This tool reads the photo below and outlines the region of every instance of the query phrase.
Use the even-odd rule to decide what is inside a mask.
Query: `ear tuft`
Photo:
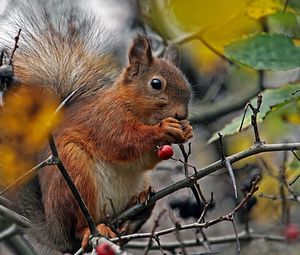
[[[150,40],[145,36],[138,34],[134,40],[132,45],[129,51],[129,61],[130,65],[143,65],[149,67],[153,59],[152,55],[151,48]]]
[[[169,45],[166,49],[163,55],[163,58],[172,63],[176,66],[178,67],[180,63],[180,53],[178,48],[174,45]]]

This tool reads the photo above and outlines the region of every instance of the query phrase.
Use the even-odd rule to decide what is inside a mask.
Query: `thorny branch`
[[[123,212],[111,221],[114,223],[119,220],[123,221],[128,219],[132,217],[143,210],[152,205],[157,201],[167,196],[172,193],[181,189],[189,187],[194,184],[194,181],[202,178],[218,170],[223,168],[223,162],[220,160],[198,170],[197,173],[189,177],[179,181],[159,191],[152,196],[149,200],[146,206],[142,204],[138,204],[130,208]],[[231,164],[253,155],[259,154],[265,152],[280,151],[289,150],[300,150],[300,143],[285,143],[281,144],[258,144],[252,147],[245,151],[240,152],[227,157]]]

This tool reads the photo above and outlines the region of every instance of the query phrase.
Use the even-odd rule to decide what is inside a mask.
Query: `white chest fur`
[[[124,164],[114,165],[99,161],[96,165],[96,181],[98,189],[98,205],[96,209],[97,214],[97,221],[101,221],[105,219],[106,215],[113,216],[114,214],[110,201],[111,200],[116,213],[120,213],[128,204],[133,196],[141,193],[145,188],[145,173],[138,164]]]

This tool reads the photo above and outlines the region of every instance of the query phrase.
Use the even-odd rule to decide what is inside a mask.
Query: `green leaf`
[[[264,118],[268,115],[268,113],[272,111],[272,108],[282,106],[292,101],[300,98],[300,93],[293,94],[296,90],[300,89],[300,84],[296,84],[292,85],[289,84],[275,89],[267,89],[262,92],[262,104],[257,118],[258,122],[262,122]],[[217,139],[218,139],[218,133],[220,133],[224,136],[234,134],[238,132],[240,127],[243,115],[243,111],[240,115],[233,119],[231,123],[226,125],[223,129],[213,134],[211,138],[209,139],[208,143],[210,143]],[[243,130],[251,125],[251,118],[252,112],[249,108],[244,119]],[[255,108],[257,104],[257,98],[255,96],[250,102]]]
[[[232,60],[251,67],[258,70],[286,70],[295,68],[300,66],[300,47],[296,47],[291,39],[287,37],[277,34],[257,34],[244,38],[240,39],[231,43],[225,47],[225,54],[228,58]]]
[[[269,28],[269,32],[275,33],[283,35],[294,38],[300,38],[300,28],[299,30],[300,24],[300,15],[297,15],[293,13],[281,12],[279,12],[274,14],[267,17],[267,23]]]
[[[300,1],[298,0],[289,0],[289,6],[293,8],[295,11],[300,12]]]

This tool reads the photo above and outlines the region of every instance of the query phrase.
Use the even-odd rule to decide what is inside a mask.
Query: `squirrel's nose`
[[[180,120],[178,121],[185,120],[187,118],[187,114],[183,114],[175,113],[175,119]]]

